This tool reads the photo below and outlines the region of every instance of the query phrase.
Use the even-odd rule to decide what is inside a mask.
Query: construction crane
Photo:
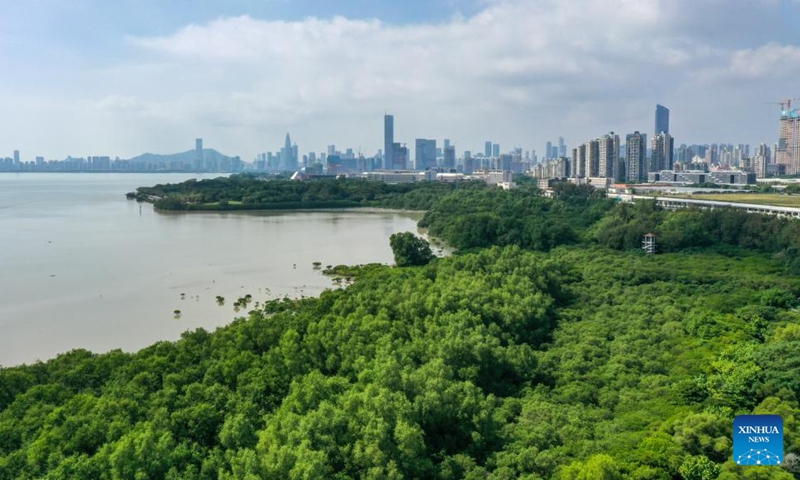
[[[796,97],[794,98],[788,98],[778,102],[763,102],[766,104],[780,105],[782,110],[783,111],[787,111],[791,110],[791,105],[792,101],[799,100],[800,100],[800,97]]]

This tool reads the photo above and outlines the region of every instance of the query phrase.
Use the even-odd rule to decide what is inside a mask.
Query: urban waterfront
[[[174,174],[0,174],[0,366],[44,360],[76,347],[101,352],[116,348],[133,351],[160,340],[174,340],[185,330],[202,327],[211,330],[245,313],[235,313],[232,305],[238,297],[250,294],[255,302],[285,296],[315,295],[334,284],[313,267],[313,261],[325,265],[393,262],[388,237],[398,231],[415,231],[419,213],[333,211],[301,212],[201,213],[182,214],[154,212],[152,205],[126,200],[124,194],[138,186],[180,182],[189,178],[212,178],[220,175]],[[216,295],[227,299],[222,307],[217,304]],[[173,310],[181,310],[180,318],[175,318]]]

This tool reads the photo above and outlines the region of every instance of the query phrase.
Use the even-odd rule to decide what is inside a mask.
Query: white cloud
[[[796,88],[789,78],[800,63],[800,48],[792,44],[762,41],[763,33],[742,30],[734,38],[745,46],[721,44],[720,38],[734,37],[726,25],[738,25],[782,14],[778,0],[744,0],[734,6],[723,0],[596,0],[592,1],[514,0],[486,2],[485,10],[469,18],[458,16],[439,24],[394,25],[375,20],[308,18],[298,22],[266,21],[246,16],[219,18],[206,24],[185,26],[169,36],[128,38],[132,58],[95,70],[89,97],[96,95],[94,113],[85,113],[87,123],[98,122],[97,130],[125,127],[133,133],[147,120],[146,134],[157,128],[188,141],[199,135],[221,150],[246,157],[279,146],[287,129],[301,144],[301,150],[319,150],[329,143],[362,147],[369,153],[381,147],[383,111],[396,114],[396,137],[411,144],[415,137],[452,138],[461,149],[479,148],[485,139],[531,148],[562,134],[573,144],[611,129],[619,131],[650,130],[656,101],[672,107],[675,128],[692,142],[713,135],[750,142],[769,139],[751,138],[758,128],[732,125],[729,133],[711,128],[714,113],[696,107],[710,99],[746,100],[735,82],[743,77],[759,80],[769,72],[779,71],[783,89]],[[153,143],[149,150],[169,149],[162,136],[131,139],[124,154],[136,154],[144,141]],[[753,100],[766,94],[751,84]]]
[[[753,78],[762,78],[768,76],[775,76],[791,74],[796,75],[800,72],[800,47],[793,45],[783,45],[771,43],[758,48],[739,50],[733,53],[727,71],[731,75],[738,75]]]

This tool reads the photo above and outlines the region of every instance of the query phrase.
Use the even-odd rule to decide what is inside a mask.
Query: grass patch
[[[745,203],[774,206],[792,207],[796,207],[800,208],[800,196],[789,195],[776,193],[742,193],[716,194],[673,195],[673,197],[693,199],[698,200],[721,201],[740,203]]]

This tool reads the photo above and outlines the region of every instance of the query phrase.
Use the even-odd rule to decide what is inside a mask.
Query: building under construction
[[[781,103],[781,107],[780,128],[776,154],[776,164],[785,166],[787,176],[800,174],[800,109],[796,108],[792,108],[791,100],[787,100]]]

